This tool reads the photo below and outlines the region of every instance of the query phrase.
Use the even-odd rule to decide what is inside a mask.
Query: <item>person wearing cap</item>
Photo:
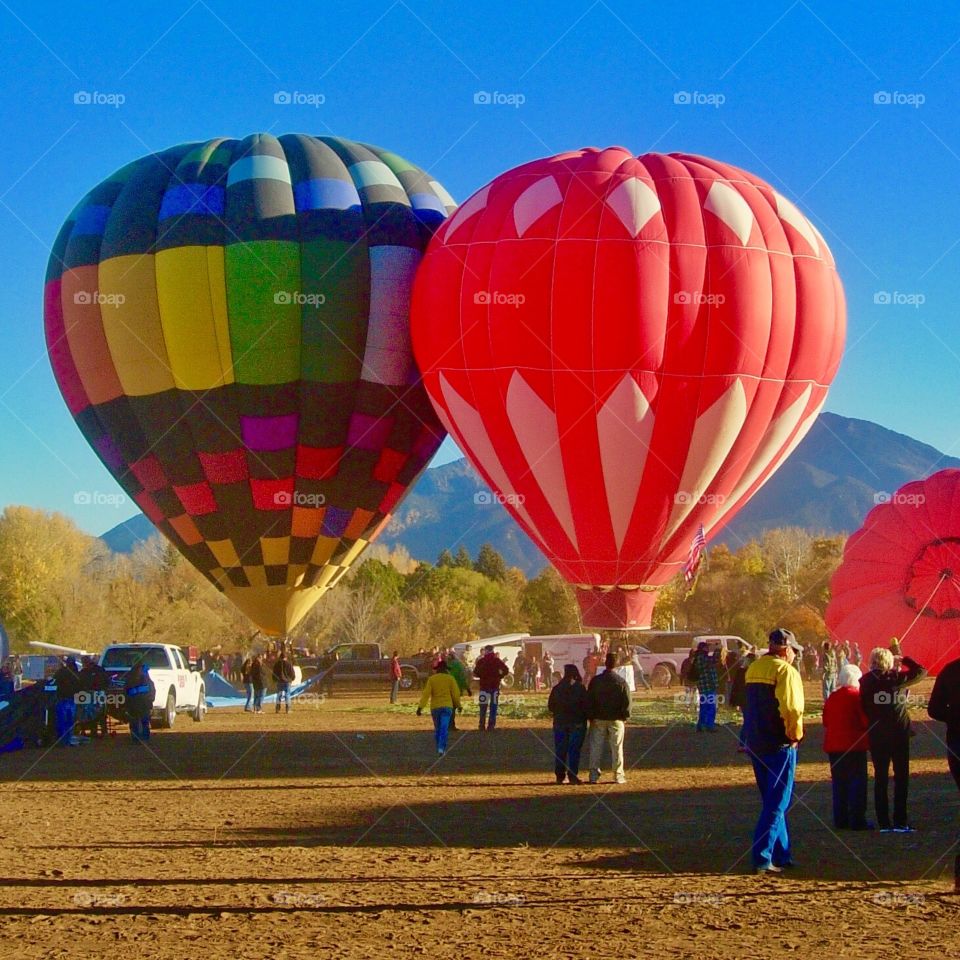
[[[479,681],[479,731],[492,731],[496,726],[501,681],[510,673],[509,666],[495,653],[492,645],[488,645],[483,648],[483,654],[474,664],[473,674]]]
[[[557,784],[562,784],[566,778],[570,784],[580,784],[579,772],[580,754],[586,736],[588,693],[582,682],[580,672],[575,664],[565,664],[563,678],[551,690],[548,700],[548,709],[553,717],[555,772]]]
[[[626,782],[624,769],[623,748],[625,732],[625,721],[629,719],[631,703],[630,693],[625,680],[615,672],[617,662],[615,653],[608,653],[605,658],[604,671],[593,678],[588,688],[587,715],[590,721],[589,742],[589,781],[594,784],[599,781],[601,760],[605,744],[609,744],[615,782],[621,784]]]
[[[960,658],[949,663],[938,673],[928,705],[928,714],[932,719],[946,723],[946,742],[948,766],[959,790],[960,788]]]
[[[860,684],[860,700],[869,723],[868,736],[874,771],[874,799],[877,822],[880,832],[913,833],[913,829],[908,822],[907,813],[910,749],[910,740],[913,735],[908,709],[909,695],[905,688],[917,682],[927,674],[925,668],[908,656],[903,656],[899,665],[890,649],[877,646],[869,656],[870,670],[862,678]],[[894,777],[894,808],[892,825],[889,812],[888,780],[891,763]]]
[[[803,739],[804,692],[801,677],[792,664],[803,649],[789,630],[777,628],[769,634],[769,651],[749,666],[745,678],[745,697],[743,745],[751,760],[762,801],[762,809],[753,835],[752,856],[754,871],[758,873],[777,873],[793,864],[787,817],[787,812],[792,800],[799,742]]]
[[[871,830],[875,826],[866,820],[868,771],[867,772],[868,722],[860,701],[859,689],[862,672],[857,664],[849,663],[838,674],[837,687],[824,705],[823,712],[824,741],[823,748],[828,755],[831,775],[834,825],[836,829]]]

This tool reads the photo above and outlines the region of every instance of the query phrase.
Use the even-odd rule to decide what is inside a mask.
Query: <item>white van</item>
[[[590,653],[600,650],[600,635],[596,633],[585,634],[530,636],[522,641],[525,655],[541,659],[548,650],[553,660],[553,683],[558,682],[562,676],[564,664],[574,663],[582,672],[584,659]]]

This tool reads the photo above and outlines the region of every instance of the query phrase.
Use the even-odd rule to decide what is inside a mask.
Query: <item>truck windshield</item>
[[[144,662],[148,668],[169,669],[170,665],[165,649],[159,648],[118,647],[107,650],[102,661],[102,666],[107,669],[114,668],[132,668],[137,662]]]

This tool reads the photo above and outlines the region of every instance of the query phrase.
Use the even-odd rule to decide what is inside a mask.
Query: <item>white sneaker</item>
[[[618,784],[625,784],[627,781],[625,776],[622,775],[615,778],[615,782]]]
[[[438,756],[443,756],[445,752],[443,748],[438,748],[437,752]]]

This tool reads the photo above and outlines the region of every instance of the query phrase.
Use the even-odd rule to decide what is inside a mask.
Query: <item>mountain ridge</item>
[[[732,549],[774,527],[797,526],[816,533],[840,534],[854,531],[870,509],[909,480],[919,479],[945,467],[960,467],[960,459],[949,457],[929,445],[871,422],[823,412],[807,435],[773,477],[710,543],[727,543]],[[543,555],[490,493],[486,485],[464,458],[425,470],[377,542],[390,547],[403,545],[416,560],[434,562],[443,549],[455,550],[463,544],[474,557],[482,543],[490,542],[508,562],[531,576],[547,565]],[[102,538],[115,552],[128,552],[154,533],[153,525],[141,513],[106,532]],[[452,542],[451,531],[458,531]]]

